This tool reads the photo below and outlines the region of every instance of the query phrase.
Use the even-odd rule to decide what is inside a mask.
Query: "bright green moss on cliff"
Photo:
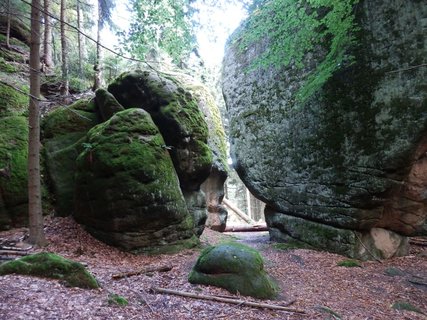
[[[0,83],[0,117],[4,116],[13,115],[19,115],[25,112],[28,108],[29,103],[29,99],[26,95],[21,93],[14,89],[4,84]],[[21,88],[25,92],[28,88]]]
[[[325,54],[323,60],[317,64],[315,68],[306,75],[305,83],[296,94],[296,99],[303,102],[310,97],[331,77],[333,73],[344,65],[352,64],[353,57],[346,54],[346,50],[356,42],[354,33],[357,29],[354,20],[353,6],[358,3],[358,0],[344,0],[340,1],[324,0],[307,0],[303,1],[285,0],[266,0],[253,11],[250,18],[246,21],[243,32],[238,31],[232,39],[237,45],[240,51],[246,51],[256,43],[266,39],[271,43],[266,50],[254,60],[248,70],[259,68],[265,69],[270,67],[279,68],[294,65],[300,69],[304,69],[307,55],[311,53],[318,47],[325,47]]]
[[[21,225],[26,220],[27,214],[27,168],[28,148],[27,144],[28,134],[28,129],[27,118],[20,116],[13,116],[9,117],[0,118],[0,168],[3,173],[0,177],[0,191],[6,208],[12,221]],[[8,227],[0,225],[0,229],[5,229]]]

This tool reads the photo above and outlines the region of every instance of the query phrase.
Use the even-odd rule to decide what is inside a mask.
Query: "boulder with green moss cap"
[[[19,259],[7,262],[0,265],[0,275],[17,274],[33,276],[61,280],[65,282],[68,286],[85,288],[90,289],[95,289],[99,287],[97,280],[90,274],[82,264],[62,257],[53,253],[44,252],[26,256]]]
[[[201,254],[189,275],[189,282],[195,284],[211,285],[224,288],[231,292],[263,299],[271,299],[276,297],[278,293],[278,287],[274,280],[265,273],[263,260],[259,252],[254,249],[244,245],[236,243],[225,243],[219,245],[207,248]]]
[[[197,241],[193,231],[193,220],[188,211],[170,155],[162,136],[148,113],[142,109],[131,108],[117,113],[107,121],[92,128],[88,133],[84,142],[87,146],[77,158],[75,205],[75,217],[78,222],[86,226],[89,232],[104,242],[129,250],[156,251],[169,251],[174,247],[178,249],[194,245]]]

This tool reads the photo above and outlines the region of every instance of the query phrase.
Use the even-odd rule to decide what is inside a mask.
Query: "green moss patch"
[[[426,315],[426,313],[425,313],[415,306],[408,302],[402,301],[397,301],[391,305],[391,308],[398,310],[403,310],[415,312],[421,314]]]
[[[273,246],[275,249],[284,250],[304,249],[315,249],[311,246],[303,242],[294,240],[289,240],[289,241],[282,243],[274,243]]]
[[[230,242],[207,248],[203,250],[189,276],[189,282],[193,283],[217,286],[224,288],[231,292],[263,299],[270,299],[276,297],[279,289],[275,281],[270,278],[264,270],[264,262],[259,252],[252,248],[238,243]]]
[[[2,199],[4,210],[9,216],[10,220],[14,226],[21,226],[26,224],[28,215],[27,202],[28,195],[27,191],[28,185],[27,170],[28,148],[28,126],[27,119],[22,116],[12,116],[8,117],[0,118],[0,170],[2,170],[2,175],[0,175],[0,195]],[[8,229],[10,225],[0,225],[0,229]]]
[[[127,306],[128,305],[128,301],[126,298],[121,296],[117,294],[111,293],[108,297],[108,304],[113,305],[123,306]]]
[[[98,123],[98,119],[94,111],[94,103],[88,100],[81,100],[72,105],[57,109],[46,116],[43,121],[42,126],[43,137],[46,139],[60,135],[75,132],[86,132]]]
[[[348,267],[362,267],[362,266],[358,261],[350,259],[346,259],[346,260],[339,261],[337,264],[337,266]]]
[[[63,280],[68,285],[74,287],[78,287],[90,289],[94,289],[99,287],[97,280],[88,272],[82,264],[64,258],[53,253],[42,252],[24,257],[17,260],[7,262],[1,265],[0,266],[0,275],[13,274],[17,274]]]
[[[2,83],[0,83],[0,117],[7,116],[16,115],[20,115],[24,113],[28,109],[29,103],[29,98],[25,94],[21,93],[13,88]],[[28,88],[20,88],[25,92],[26,92]]]

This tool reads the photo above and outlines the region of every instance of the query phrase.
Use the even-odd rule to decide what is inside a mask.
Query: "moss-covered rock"
[[[0,82],[0,117],[15,115],[21,115],[27,111],[29,103],[29,98],[25,94],[21,93],[14,89]],[[29,89],[24,87],[20,89],[24,92]]]
[[[217,286],[224,288],[231,292],[263,299],[270,299],[275,297],[278,293],[278,285],[265,273],[263,260],[260,254],[254,249],[244,245],[236,243],[225,243],[219,245],[207,248],[202,252],[191,272],[189,275],[189,281],[193,283]]]
[[[151,250],[165,248],[166,252],[170,246],[185,246],[194,243],[193,220],[189,213],[179,185],[179,181],[165,143],[158,129],[147,112],[141,109],[129,109],[117,113],[106,122],[96,126],[89,131],[84,142],[85,148],[77,159],[75,206],[75,217],[78,222],[84,224],[93,235],[105,242],[129,250]]]
[[[44,139],[49,139],[60,135],[78,132],[86,132],[99,122],[95,110],[95,105],[93,101],[87,100],[80,100],[70,106],[62,107],[55,110],[48,114],[42,121],[42,133]]]
[[[22,116],[9,116],[0,118],[0,230],[8,229],[13,226],[15,227],[26,225],[28,214],[28,207],[27,203],[28,193],[27,163],[28,155],[28,122],[26,118]]]
[[[71,214],[74,210],[74,198],[76,162],[77,157],[84,148],[83,140],[88,130],[98,123],[98,117],[95,110],[95,104],[90,100],[83,99],[78,101],[72,105],[62,108],[57,109],[45,116],[42,122],[43,148],[44,161],[46,172],[46,181],[52,193],[55,210],[55,214],[59,216],[66,216]]]
[[[293,30],[297,17],[270,19],[271,15],[253,13],[227,44],[223,72],[223,91],[230,117],[230,146],[233,163],[241,178],[254,195],[268,204],[280,218],[281,214],[301,218],[307,221],[307,233],[317,223],[345,231],[354,230],[369,234],[372,228],[384,228],[403,235],[423,234],[427,214],[427,199],[424,194],[427,186],[427,168],[425,154],[427,150],[427,106],[426,67],[405,68],[401,66],[423,66],[427,61],[424,44],[426,6],[421,1],[399,1],[399,11],[391,1],[360,1],[357,5],[345,7],[350,11],[348,18],[333,24],[333,34],[328,34],[322,26],[325,20],[338,18],[333,12],[348,1],[318,1],[311,3],[311,10],[301,9],[301,1],[269,1],[268,6],[290,5],[286,9],[306,17],[309,13],[316,23],[303,26],[316,33],[315,41],[322,40],[314,46],[311,38],[306,39],[289,34],[268,33],[244,48],[240,46],[242,38],[254,31],[250,27],[254,20],[260,25],[277,23],[271,30],[281,29]],[[252,62],[276,49],[272,45],[285,38],[285,46],[294,51],[300,50],[299,41],[308,50],[280,67],[271,64],[253,67]],[[294,231],[284,222],[278,231],[285,236]],[[355,25],[350,35],[339,24],[347,24],[354,19]],[[333,39],[345,41],[346,37],[357,40],[342,47]],[[325,61],[334,62],[328,70],[323,69]],[[292,57],[292,52],[282,52],[284,57]],[[326,239],[318,242],[319,246],[328,243]],[[310,92],[301,98],[301,91]],[[263,5],[257,11],[265,10]]]
[[[100,115],[100,119],[101,118],[103,122],[109,119],[116,113],[124,110],[123,106],[120,105],[113,95],[106,90],[104,89],[98,89],[95,93],[96,97],[95,101],[97,109]]]
[[[0,275],[17,274],[33,276],[54,279],[58,279],[64,281],[68,286],[85,288],[90,289],[95,289],[99,287],[97,280],[88,272],[82,264],[62,257],[53,253],[42,252],[24,257],[16,260],[7,262],[0,265]]]
[[[150,113],[161,133],[168,148],[183,189],[189,191],[198,191],[202,182],[208,177],[212,164],[212,153],[207,144],[208,130],[204,117],[198,106],[197,102],[189,91],[184,88],[172,77],[167,77],[153,71],[134,71],[123,74],[108,86],[108,91],[112,93],[120,104],[126,108],[142,108]]]

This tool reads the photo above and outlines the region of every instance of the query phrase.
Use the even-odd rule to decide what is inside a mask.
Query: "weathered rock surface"
[[[270,299],[275,297],[278,292],[278,288],[276,284],[267,274],[264,269],[264,264],[261,255],[253,248],[237,243],[225,243],[205,249],[201,254],[189,275],[189,282],[193,283],[217,286],[224,288],[231,292],[263,299]]]
[[[89,131],[84,142],[88,147],[78,156],[77,163],[75,203],[76,209],[74,215],[78,222],[84,224],[93,235],[105,242],[129,250],[133,249],[166,251],[194,245],[197,241],[193,229],[193,219],[189,213],[182,193],[179,187],[179,181],[163,138],[147,111],[132,108],[115,114],[110,120],[96,126]]]
[[[344,53],[355,58],[353,64],[345,63],[326,81],[316,93],[303,102],[298,100],[297,93],[326,52],[322,49],[308,53],[303,60],[304,68],[300,69],[293,63],[286,67],[250,70],[251,61],[268,50],[270,39],[263,38],[243,52],[238,45],[242,33],[251,31],[242,27],[227,45],[223,73],[223,91],[230,114],[231,153],[237,171],[252,193],[267,203],[267,219],[273,239],[283,240],[290,236],[326,249],[356,257],[360,256],[357,243],[351,235],[355,229],[368,247],[378,249],[378,238],[382,239],[380,247],[387,247],[385,257],[405,253],[405,236],[425,233],[427,176],[427,109],[426,26],[427,6],[421,1],[362,1],[353,8],[360,31],[356,34],[358,43]],[[391,255],[387,246],[398,242],[402,245],[394,245],[395,252]],[[315,228],[324,229],[313,236],[313,232],[304,232]],[[319,236],[323,232],[328,232],[334,229],[332,236]],[[377,228],[388,231],[388,235],[376,232]],[[298,231],[292,228],[298,220]]]

